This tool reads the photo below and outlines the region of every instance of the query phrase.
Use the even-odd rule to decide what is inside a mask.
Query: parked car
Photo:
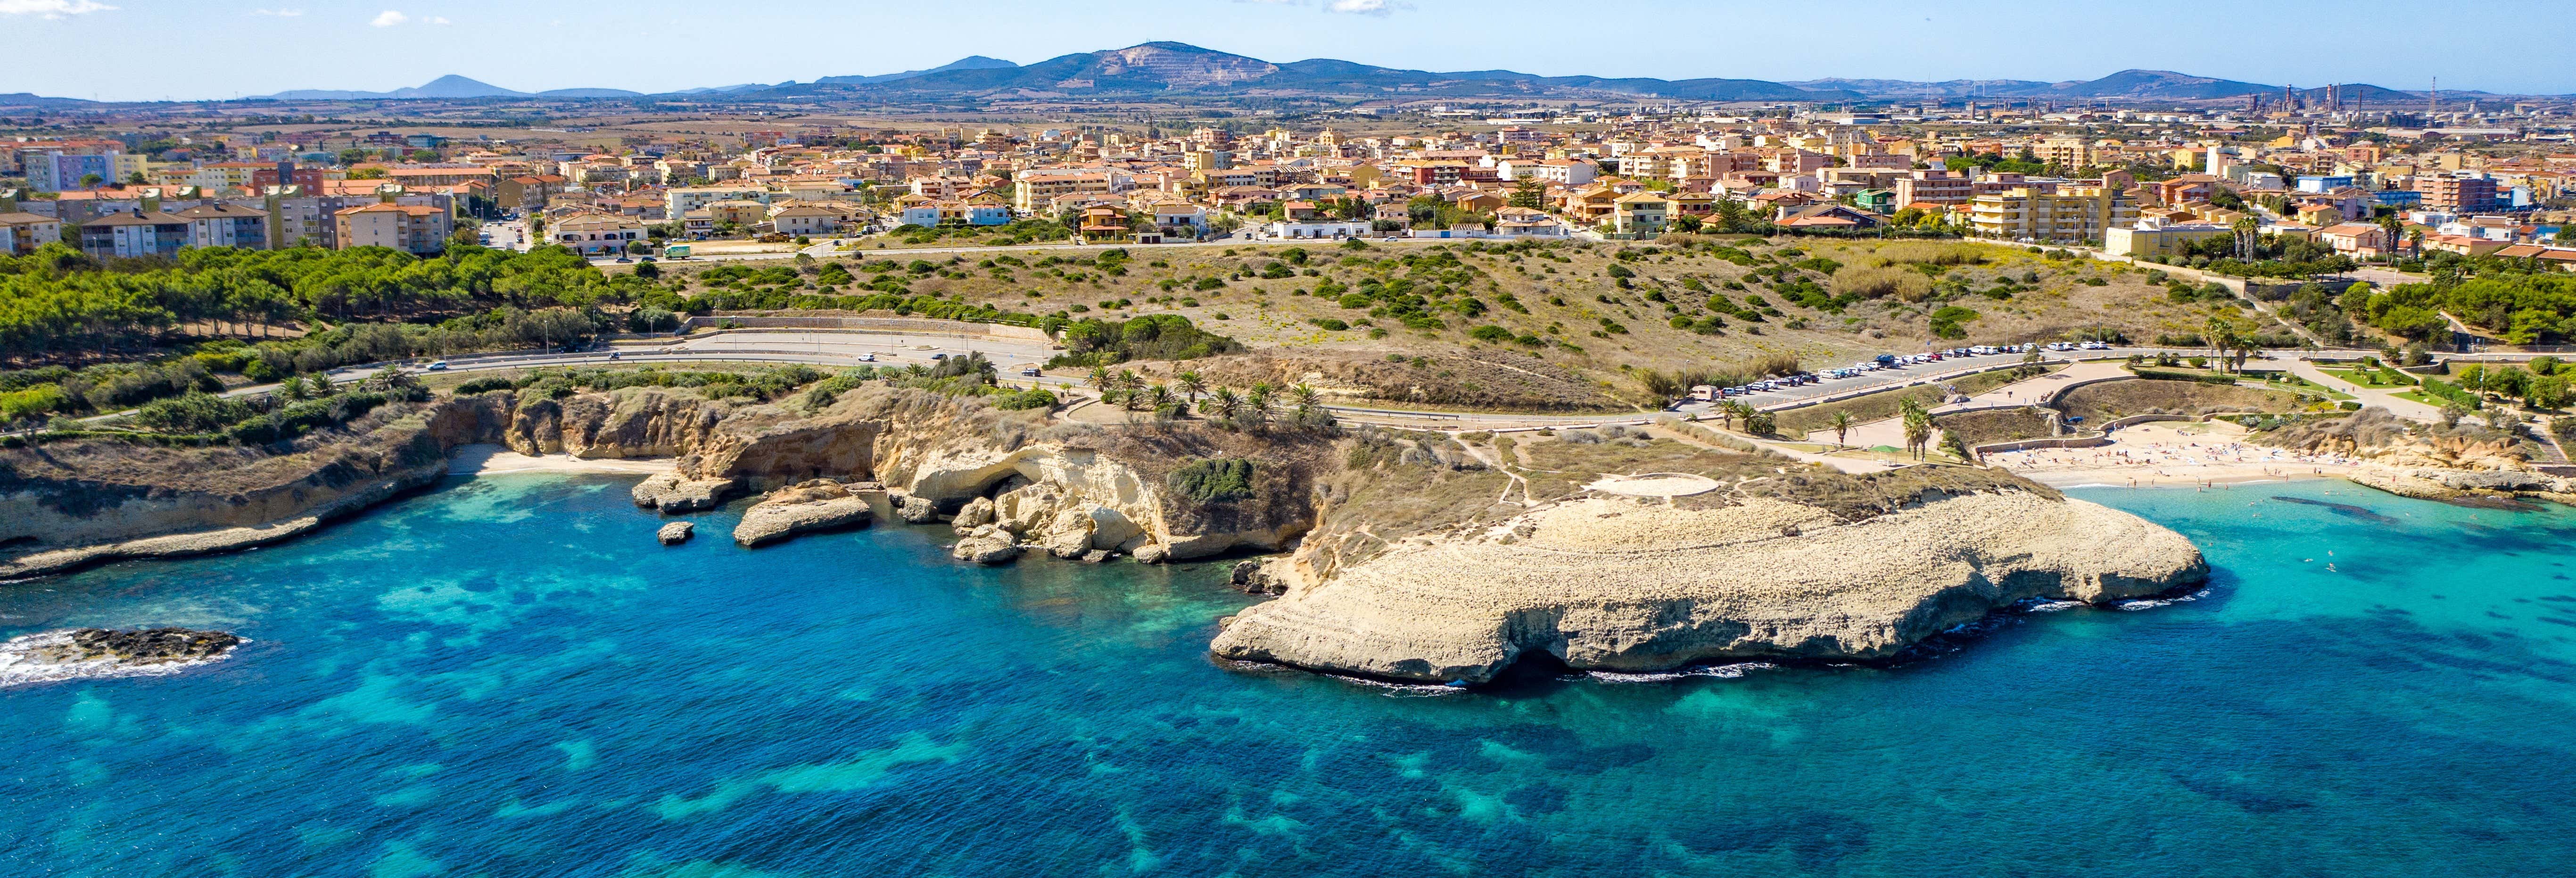
[[[447,371],[449,367],[446,361],[441,360],[439,361],[434,361],[427,366],[427,371]]]

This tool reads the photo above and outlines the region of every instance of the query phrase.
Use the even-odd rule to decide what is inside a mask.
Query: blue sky
[[[2502,0],[2449,6],[2365,0],[2325,5],[2244,0],[2116,4],[1986,0],[1794,2],[1588,0],[1125,0],[1117,3],[948,0],[804,4],[518,0],[0,0],[0,48],[13,60],[0,91],[101,99],[220,98],[298,88],[396,89],[453,72],[518,90],[605,86],[643,91],[901,71],[980,54],[1026,63],[1062,54],[1169,39],[1276,61],[1329,57],[1386,66],[1441,70],[1505,68],[1541,74],[1792,80],[1822,77],[2088,79],[2135,66],[2302,87],[2345,81],[2419,90],[2437,75],[2446,89],[2576,94],[2576,51],[2526,30],[2536,22],[2565,20],[2565,1]]]

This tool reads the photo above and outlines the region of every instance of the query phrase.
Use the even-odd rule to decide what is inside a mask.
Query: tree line
[[[629,302],[654,286],[650,280],[627,275],[611,278],[571,251],[552,247],[524,253],[458,245],[441,255],[422,257],[386,248],[250,250],[190,247],[173,257],[99,260],[58,242],[23,256],[0,255],[0,357],[14,359],[81,354],[107,355],[146,351],[184,327],[195,326],[212,335],[263,338],[292,323],[381,321],[394,322],[507,308],[529,311]]]

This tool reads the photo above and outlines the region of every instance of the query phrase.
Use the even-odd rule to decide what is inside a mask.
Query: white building
[[[1371,229],[1371,223],[1363,220],[1316,220],[1283,221],[1270,223],[1265,227],[1268,237],[1287,239],[1344,238],[1365,236]]]

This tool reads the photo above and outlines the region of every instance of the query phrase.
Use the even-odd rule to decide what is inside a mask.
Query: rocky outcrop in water
[[[694,526],[692,522],[680,521],[663,524],[657,531],[657,540],[663,545],[675,545],[686,542],[693,536]]]
[[[649,476],[632,488],[630,493],[639,507],[656,508],[667,514],[678,514],[715,508],[738,484],[732,479],[688,479],[675,472],[663,472]]]
[[[951,555],[958,560],[985,565],[1003,564],[1018,558],[1022,550],[1011,535],[987,523],[969,532],[952,547]]]
[[[69,643],[57,656],[63,660],[78,661],[109,658],[128,663],[145,664],[197,660],[218,656],[242,642],[242,638],[228,632],[195,630],[172,627],[136,630],[117,630],[90,628],[77,629],[71,632]]]
[[[748,509],[732,534],[738,544],[749,547],[780,541],[800,534],[866,525],[870,518],[870,492],[881,493],[881,487],[873,484],[848,485],[828,480],[813,480],[775,491]]]
[[[1409,540],[1324,579],[1287,584],[1285,597],[1244,610],[1214,641],[1216,655],[1374,677],[1437,682],[1485,682],[1527,653],[1544,652],[1574,668],[1649,672],[1702,661],[1745,659],[1873,660],[1889,658],[1927,637],[2030,597],[2105,602],[2196,585],[2207,573],[2198,551],[2179,535],[2123,512],[2077,500],[2013,493],[1950,497],[1856,523],[1842,523],[1822,507],[1754,498],[1720,509],[1688,510],[1636,498],[1592,498],[1551,505],[1470,533]]]

